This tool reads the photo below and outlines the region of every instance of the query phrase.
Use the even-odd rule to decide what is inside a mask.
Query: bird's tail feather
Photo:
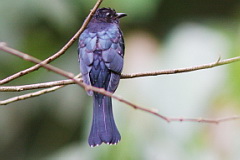
[[[99,95],[98,93],[94,93],[93,98],[94,96],[93,109],[93,117],[91,131],[88,140],[90,146],[92,147],[100,145],[103,142],[107,144],[116,144],[120,141],[121,137],[119,132],[115,124],[112,109],[112,104],[111,97]]]

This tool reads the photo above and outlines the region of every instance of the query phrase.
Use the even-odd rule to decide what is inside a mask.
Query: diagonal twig
[[[51,62],[57,58],[59,57],[66,52],[68,48],[72,45],[84,30],[88,24],[95,12],[102,2],[104,0],[98,0],[93,8],[90,12],[80,29],[77,32],[60,50],[56,53],[48,58],[41,62],[46,64]],[[31,67],[14,74],[2,80],[0,80],[0,85],[5,84],[13,80],[29,73],[39,69],[41,66],[42,65],[37,64]]]

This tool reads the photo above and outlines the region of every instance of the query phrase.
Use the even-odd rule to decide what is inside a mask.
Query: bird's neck
[[[90,22],[88,26],[89,31],[92,32],[100,32],[112,26],[112,25],[116,25],[114,23],[110,23],[100,22]]]

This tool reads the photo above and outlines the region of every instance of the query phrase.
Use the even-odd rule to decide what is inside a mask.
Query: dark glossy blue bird
[[[83,80],[86,84],[94,86],[94,87],[103,88],[108,91],[113,93],[117,89],[119,82],[121,73],[123,68],[124,44],[123,35],[119,27],[119,19],[127,15],[123,13],[116,13],[116,11],[110,8],[102,8],[97,10],[87,27],[81,35],[79,39],[79,46],[78,51],[80,64],[80,68],[82,75]],[[89,145],[92,147],[100,145],[103,142],[107,144],[116,144],[122,139],[114,121],[113,113],[112,108],[112,101],[110,97],[91,91],[87,91],[88,95],[93,96],[93,114],[92,125],[90,133],[88,140]]]

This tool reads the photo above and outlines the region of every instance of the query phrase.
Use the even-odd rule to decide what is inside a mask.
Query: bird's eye
[[[111,17],[111,15],[108,11],[106,14],[107,17]]]

